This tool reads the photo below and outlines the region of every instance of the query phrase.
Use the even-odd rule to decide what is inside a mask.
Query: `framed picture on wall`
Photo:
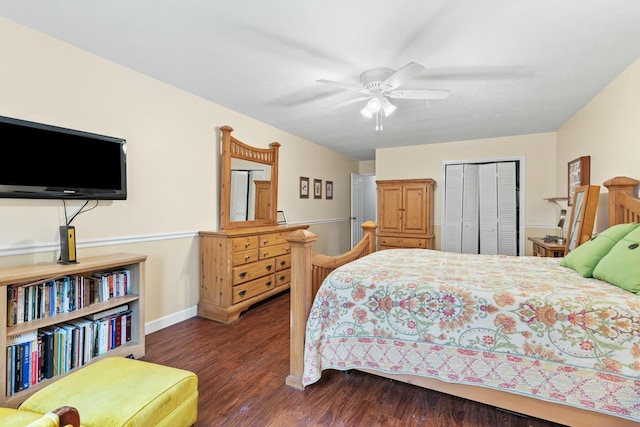
[[[300,198],[309,198],[309,178],[307,177],[300,177],[299,188],[299,190]]]
[[[321,199],[322,197],[322,180],[318,179],[314,179],[314,199]]]
[[[326,189],[325,198],[329,200],[333,199],[333,182],[331,181],[326,181]]]
[[[568,206],[572,206],[575,189],[581,186],[590,184],[590,156],[582,156],[572,161],[568,162]]]

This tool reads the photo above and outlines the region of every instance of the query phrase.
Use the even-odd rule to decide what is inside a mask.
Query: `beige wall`
[[[563,125],[558,132],[557,155],[557,191],[566,193],[567,179],[567,162],[582,156],[591,156],[591,184],[600,185],[608,179],[617,176],[628,176],[640,180],[640,59],[638,59],[582,109]],[[606,188],[602,187],[595,232],[602,231],[607,226],[608,217],[606,213],[608,200]]]
[[[79,261],[91,254],[126,251],[148,254],[146,321],[151,322],[193,313],[198,300],[199,268],[198,230],[216,229],[218,225],[219,175],[219,126],[228,124],[235,129],[234,136],[253,145],[267,147],[271,141],[282,143],[278,208],[285,210],[290,223],[312,223],[335,235],[349,216],[349,200],[350,172],[358,172],[358,162],[327,149],[44,35],[0,18],[0,40],[12,41],[0,44],[0,55],[3,59],[0,71],[0,115],[7,116],[125,138],[128,152],[128,199],[124,201],[100,202],[96,209],[78,216],[73,223],[76,227]],[[60,200],[0,199],[0,266],[55,260],[58,255],[58,226],[63,224],[64,214]],[[298,199],[299,175],[334,181],[334,200]],[[318,243],[318,250],[336,250],[340,245],[327,241]],[[81,173],[93,173],[90,165],[73,165]],[[68,202],[67,207],[71,214],[80,206],[80,202]]]

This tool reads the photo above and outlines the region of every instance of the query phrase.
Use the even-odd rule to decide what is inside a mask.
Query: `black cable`
[[[90,208],[85,210],[84,208],[88,205],[89,201],[89,200],[86,201],[70,219],[68,219],[66,206],[66,202],[67,201],[63,200],[63,204],[65,213],[65,223],[68,227],[75,218],[77,216],[81,213],[87,212],[94,209],[98,206],[98,202],[99,201],[95,200],[95,205]]]

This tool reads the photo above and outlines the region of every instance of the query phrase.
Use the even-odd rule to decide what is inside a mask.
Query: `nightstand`
[[[563,257],[565,253],[565,244],[560,244],[556,241],[545,242],[544,238],[538,237],[530,237],[527,239],[533,242],[533,255],[543,257]]]

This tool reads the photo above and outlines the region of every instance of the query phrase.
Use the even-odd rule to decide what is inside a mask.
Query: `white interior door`
[[[247,220],[248,207],[247,200],[247,192],[249,181],[249,175],[248,171],[241,171],[233,170],[231,173],[231,188],[237,189],[239,191],[235,191],[230,194],[230,221],[242,221]]]
[[[363,185],[364,181],[364,177],[359,174],[352,173],[351,178],[351,249],[363,238],[363,232],[361,225],[364,220],[363,208],[364,200],[364,190]]]

